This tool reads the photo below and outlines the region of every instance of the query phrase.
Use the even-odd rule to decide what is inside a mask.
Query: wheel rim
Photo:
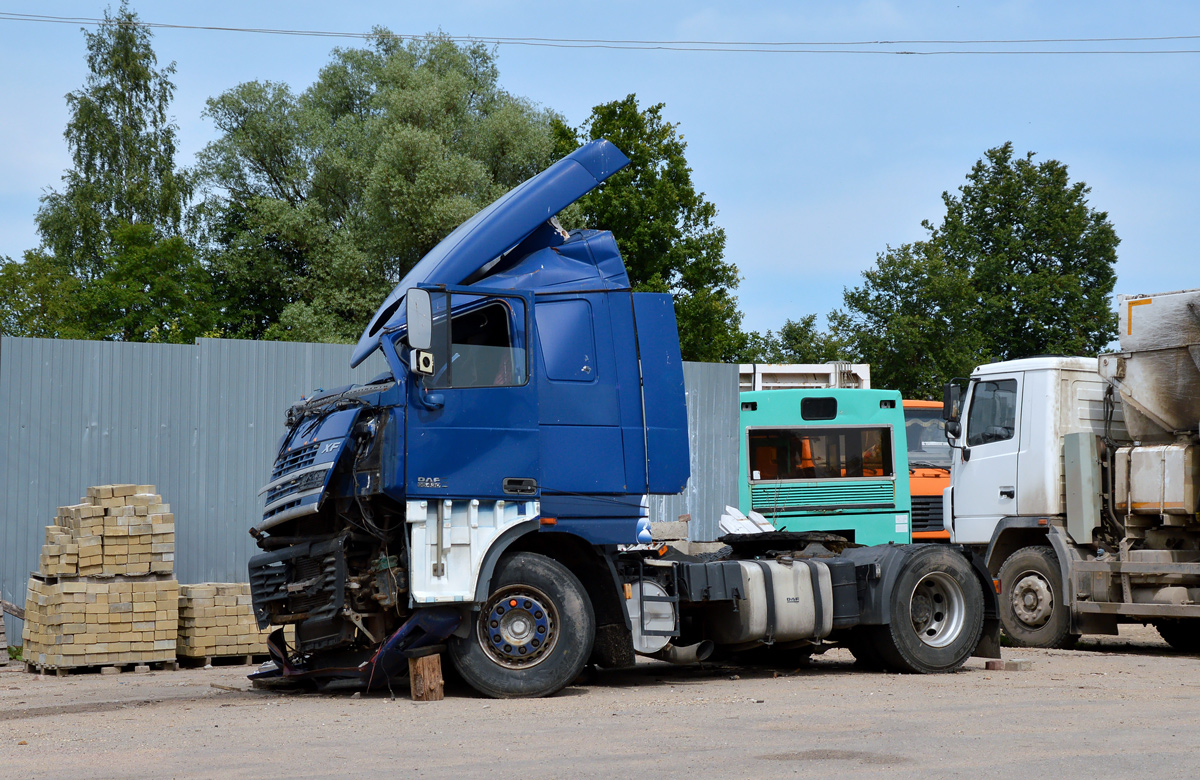
[[[479,643],[489,658],[500,666],[512,669],[526,669],[537,665],[547,657],[557,642],[558,616],[552,601],[541,591],[526,585],[504,587],[494,593],[481,611],[478,632]]]
[[[953,577],[941,572],[931,572],[920,579],[913,591],[910,607],[910,615],[915,633],[924,644],[933,647],[944,647],[955,641],[962,632],[965,619],[965,596],[960,585]]]
[[[1053,592],[1047,580],[1037,572],[1029,571],[1019,575],[1011,593],[1010,601],[1017,620],[1031,628],[1040,628],[1048,622],[1053,612]]]

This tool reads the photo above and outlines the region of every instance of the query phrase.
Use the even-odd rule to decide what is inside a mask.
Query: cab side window
[[[443,305],[441,312],[435,311],[433,326],[433,349],[439,370],[422,381],[427,388],[520,386],[526,382],[526,352],[521,334],[524,321],[524,306],[521,300],[513,298],[486,299],[480,296],[456,295],[448,335]]]
[[[977,382],[972,398],[967,421],[967,446],[975,446],[1011,439],[1014,435],[1016,417],[1017,381],[1013,379]]]

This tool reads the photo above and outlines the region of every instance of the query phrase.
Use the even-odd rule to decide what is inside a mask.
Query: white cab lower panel
[[[410,577],[410,595],[414,603],[460,602],[473,600],[483,560],[491,545],[508,528],[539,515],[541,505],[536,501],[493,501],[473,499],[453,500],[409,500],[406,505],[406,519],[411,526]]]

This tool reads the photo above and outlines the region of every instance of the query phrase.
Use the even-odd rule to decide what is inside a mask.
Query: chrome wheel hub
[[[524,585],[502,588],[493,595],[481,611],[478,633],[480,643],[487,655],[496,663],[507,668],[525,669],[536,665],[545,659],[556,643],[558,617],[549,599],[537,589]]]
[[[914,630],[923,643],[932,647],[944,647],[955,641],[962,632],[965,619],[965,597],[960,585],[953,577],[941,572],[931,572],[923,577],[915,586],[910,605],[910,614]]]

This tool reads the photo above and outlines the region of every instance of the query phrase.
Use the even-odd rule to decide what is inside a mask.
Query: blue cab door
[[[417,378],[406,409],[406,491],[410,498],[476,498],[484,500],[531,498],[538,494],[539,457],[537,384],[532,380],[533,296],[527,292],[454,287],[432,290],[434,374]]]

